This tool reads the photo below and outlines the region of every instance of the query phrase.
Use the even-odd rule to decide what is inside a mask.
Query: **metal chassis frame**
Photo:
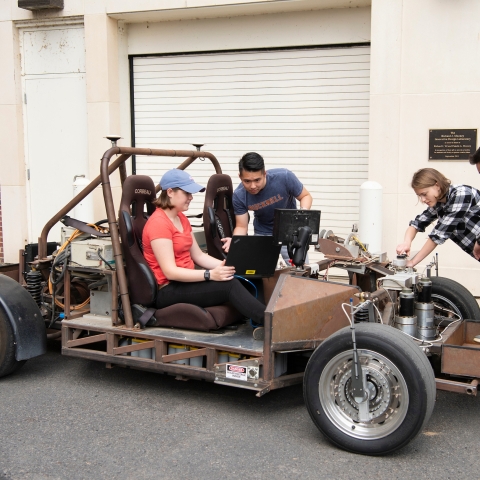
[[[251,355],[250,359],[233,363],[263,367],[263,378],[250,382],[236,381],[226,378],[221,373],[222,364],[217,364],[219,352],[225,349],[210,345],[187,341],[180,342],[198,348],[196,350],[168,355],[168,343],[173,342],[171,337],[151,334],[148,330],[141,330],[134,328],[119,238],[117,221],[109,178],[110,174],[119,169],[122,187],[127,176],[125,162],[133,155],[142,155],[176,157],[188,157],[176,168],[185,169],[198,158],[207,158],[212,162],[216,173],[222,173],[221,167],[213,154],[201,151],[166,150],[125,147],[113,147],[105,152],[101,160],[101,174],[97,177],[61,210],[47,222],[38,240],[39,264],[50,262],[47,256],[47,237],[50,230],[57,222],[99,185],[101,184],[111,233],[112,244],[117,267],[116,271],[102,270],[102,273],[112,275],[112,310],[111,325],[107,327],[86,327],[79,317],[88,311],[84,310],[71,314],[69,294],[65,294],[65,308],[66,316],[62,328],[62,354],[105,362],[110,369],[114,364],[175,375],[180,379],[195,378],[257,391],[257,396],[261,396],[271,390],[303,382],[303,372],[274,378],[274,356],[276,352],[288,351],[292,348],[306,351],[315,349],[322,340],[309,340],[283,344],[272,344],[272,314],[267,312],[265,337],[263,353],[233,347],[231,351]],[[471,379],[467,382],[436,378],[437,389],[473,395],[477,394],[478,379]],[[201,356],[206,356],[205,368],[176,364],[171,362]],[[146,348],[154,348],[155,359],[147,359],[125,355]],[[147,343],[118,346],[121,337],[129,337],[143,339]],[[117,286],[121,296],[125,317],[124,326],[118,317]],[[65,291],[69,293],[70,272],[68,268],[65,277]],[[93,349],[84,347],[101,342],[105,342],[105,348]],[[382,274],[376,267],[368,265],[371,271]],[[442,348],[442,342],[432,349],[433,352]],[[110,165],[111,158],[115,155],[121,155]],[[83,331],[88,331],[88,337],[79,337]],[[363,274],[365,269],[361,269],[357,273]]]

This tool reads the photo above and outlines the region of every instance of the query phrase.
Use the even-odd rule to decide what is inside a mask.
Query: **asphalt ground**
[[[439,391],[434,412],[424,432],[402,450],[387,457],[370,457],[347,453],[329,444],[312,423],[305,407],[300,385],[272,392],[259,399],[249,391],[198,381],[178,381],[170,376],[121,368],[106,369],[104,364],[61,356],[57,345],[49,345],[48,354],[29,361],[17,372],[0,380],[0,480],[33,479],[280,479],[303,478],[367,479],[375,478],[398,479],[439,479],[480,478],[480,398]]]

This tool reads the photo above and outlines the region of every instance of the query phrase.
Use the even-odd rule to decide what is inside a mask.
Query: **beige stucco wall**
[[[383,245],[390,256],[394,255],[395,247],[401,241],[410,219],[423,210],[409,185],[413,173],[420,168],[430,167],[438,169],[454,182],[480,187],[480,180],[475,168],[466,161],[428,161],[428,129],[457,128],[480,129],[480,110],[476,107],[480,100],[480,29],[477,22],[480,12],[480,3],[475,0],[463,0],[452,2],[433,0],[416,1],[412,0],[373,0],[372,5],[371,87],[370,124],[370,179],[380,182],[384,186]],[[473,291],[475,295],[480,295],[480,288],[475,280],[480,272],[477,262],[464,253],[451,241],[434,250],[439,253],[440,274],[461,282]],[[418,234],[411,251],[418,251],[427,238],[426,234]]]

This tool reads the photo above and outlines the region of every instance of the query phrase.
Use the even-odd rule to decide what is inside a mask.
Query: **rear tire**
[[[442,277],[431,277],[432,285],[432,301],[447,308],[454,306],[459,310],[455,313],[460,313],[463,319],[470,319],[480,321],[480,308],[476,300],[470,292],[463,286],[457,282],[448,278]]]
[[[355,325],[358,352],[362,367],[366,372],[369,395],[368,406],[369,421],[358,421],[358,406],[351,393],[352,338],[350,328],[344,328],[325,340],[310,357],[304,376],[304,397],[308,411],[317,428],[335,445],[350,452],[369,455],[379,455],[391,453],[403,447],[417,436],[430,417],[435,403],[436,387],[434,374],[427,357],[415,343],[400,331],[385,325],[367,323]]]
[[[17,361],[15,357],[15,340],[11,326],[3,311],[0,308],[0,378],[12,373],[25,364],[26,360],[21,361]]]

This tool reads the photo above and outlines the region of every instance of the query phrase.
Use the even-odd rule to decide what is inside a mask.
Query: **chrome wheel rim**
[[[339,354],[330,360],[325,367],[320,378],[318,387],[320,403],[327,417],[342,432],[354,438],[369,440],[380,439],[394,432],[402,423],[408,410],[409,400],[407,384],[399,369],[389,360],[381,354],[369,350],[359,349],[358,353],[363,371],[366,372],[369,408],[368,409],[370,420],[361,423],[358,418],[358,405],[351,393],[351,374],[353,355],[353,351],[346,351]]]

